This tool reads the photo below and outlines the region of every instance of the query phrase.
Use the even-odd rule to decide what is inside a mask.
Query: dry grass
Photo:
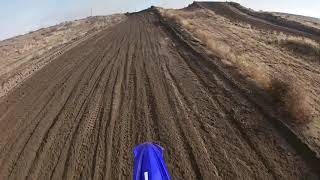
[[[274,75],[272,76],[268,74],[268,70],[266,66],[258,65],[247,60],[251,57],[241,56],[235,56],[235,59],[232,60],[238,69],[241,74],[247,76],[251,79],[260,87],[266,90],[272,97],[276,105],[280,111],[290,116],[292,123],[300,124],[307,123],[311,121],[315,112],[313,108],[309,103],[309,98],[302,84],[296,81],[291,78],[278,75]]]
[[[189,20],[187,20],[192,18],[192,16],[188,15],[183,15],[183,16],[176,13],[172,10],[163,10],[159,12],[161,12],[162,16],[174,21],[179,24],[190,32],[203,43],[218,56],[222,58],[231,55],[232,57],[233,53],[230,53],[231,49],[227,44],[222,41],[220,41],[216,39],[214,39],[210,36],[210,32],[206,31],[207,30],[200,29]]]
[[[277,37],[276,42],[279,45],[295,53],[307,56],[313,56],[318,58],[319,60],[320,56],[320,44],[313,40],[307,38],[301,37],[291,36],[289,35],[279,34],[275,37]]]
[[[302,84],[300,84],[295,81],[291,80],[287,80],[285,81],[278,78],[275,78],[271,80],[270,93],[274,99],[275,103],[279,106],[281,111],[285,111],[288,114],[293,118],[294,123],[305,123],[310,122],[311,119],[314,112],[313,108],[310,106],[309,101]]]
[[[258,64],[250,61],[251,58],[246,54],[238,54],[232,51],[232,48],[222,40],[214,38],[213,37],[208,30],[200,29],[189,20],[187,20],[193,17],[189,15],[188,19],[181,14],[182,12],[177,13],[173,10],[164,10],[160,13],[165,17],[176,22],[193,34],[197,38],[214,53],[214,54],[222,59],[226,59],[232,62],[232,63],[239,71],[239,73],[252,80],[260,87],[264,89],[271,94],[276,104],[282,112],[285,112],[291,116],[295,123],[302,123],[309,122],[312,116],[313,109],[308,103],[308,97],[300,84],[295,81],[289,80],[284,81],[279,79],[290,79],[288,78],[282,78],[270,76],[268,72],[268,66],[260,63]],[[310,40],[290,37],[286,36],[278,36],[278,42],[299,42],[304,49],[311,46],[316,47],[314,42]]]
[[[241,55],[239,56],[234,56],[236,57],[232,60],[230,61],[234,62],[234,63],[239,70],[239,71],[242,75],[246,76],[252,80],[260,87],[266,90],[269,90],[271,85],[271,77],[268,72],[268,67],[262,64],[256,64],[248,60],[251,58],[246,55]]]
[[[315,46],[309,43],[305,43],[307,42],[303,40],[289,40],[291,39],[283,41],[280,44],[288,49],[300,54],[305,55],[311,56],[315,56],[319,57],[320,55],[320,48],[319,46]]]

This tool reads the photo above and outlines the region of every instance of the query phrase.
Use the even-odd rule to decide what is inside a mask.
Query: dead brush
[[[289,50],[302,55],[309,56],[317,57],[318,60],[320,60],[320,44],[313,40],[307,38],[301,37],[292,36],[288,35],[280,34],[278,35],[277,36],[276,43],[282,47],[283,47]]]
[[[167,11],[162,11],[162,15],[167,18],[177,23],[189,31],[205,45],[210,49],[216,53],[216,55],[221,56],[219,57],[224,57],[228,55],[230,51],[230,47],[224,43],[222,42],[218,42],[210,37],[210,33],[204,30],[198,29],[197,28],[194,24],[184,17],[170,10],[165,10]],[[188,17],[191,18],[193,17]]]
[[[310,122],[314,111],[312,107],[310,106],[308,97],[303,88],[302,84],[298,83],[298,82],[291,79],[289,80],[281,80],[278,78],[272,78],[270,82],[270,87],[268,90],[269,92],[272,96],[275,103],[279,108],[280,111],[284,112],[290,116],[293,120],[293,123],[300,123],[298,124]]]
[[[307,41],[301,40],[294,40],[290,39],[288,40],[283,40],[280,44],[280,45],[285,47],[297,53],[304,55],[320,57],[320,47],[306,42]]]
[[[240,73],[244,75],[249,77],[251,79],[261,88],[267,90],[265,89],[270,89],[270,84],[271,86],[270,80],[271,82],[270,77],[265,69],[261,66],[253,65],[249,63],[245,64],[237,64],[237,66],[240,70]]]
[[[278,109],[280,113],[281,112],[288,115],[292,121],[292,123],[300,124],[307,123],[311,121],[314,113],[314,109],[309,103],[309,97],[306,92],[303,85],[297,81],[287,77],[273,77],[268,74],[266,69],[262,66],[258,66],[246,61],[240,60],[243,58],[237,59],[236,65],[240,72],[242,74],[248,77],[254,81],[257,85],[265,90],[270,94],[273,99],[275,105]]]

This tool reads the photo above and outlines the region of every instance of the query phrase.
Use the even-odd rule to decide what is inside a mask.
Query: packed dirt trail
[[[195,55],[171,36],[160,22],[158,17],[153,11],[146,11],[128,16],[128,20],[98,34],[65,53],[28,79],[21,85],[0,100],[0,179],[131,179],[133,170],[133,148],[140,143],[148,141],[157,143],[165,148],[165,157],[172,179],[318,179],[317,175],[310,168],[305,161],[288,143],[264,115],[241,94],[226,83],[224,78],[201,63],[201,59]]]

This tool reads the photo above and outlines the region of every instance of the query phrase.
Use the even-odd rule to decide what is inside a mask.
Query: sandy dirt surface
[[[216,59],[204,59],[179,40],[159,21],[159,17],[152,11],[146,11],[128,16],[127,20],[94,36],[68,51],[34,74],[18,87],[0,99],[0,179],[131,179],[133,168],[133,149],[137,144],[149,141],[157,143],[165,148],[165,157],[172,179],[318,179],[317,173],[286,138],[283,133],[273,125],[268,117],[221,74],[210,66]]]
[[[96,16],[69,22],[65,22],[48,28],[44,28],[30,33],[5,40],[0,42],[0,97],[4,95],[27,78],[47,64],[53,59],[69,49],[75,46],[80,42],[101,30],[109,27],[122,21],[126,18],[125,15],[119,14],[104,16]]]

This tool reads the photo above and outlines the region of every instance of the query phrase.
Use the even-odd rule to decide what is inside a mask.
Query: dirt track
[[[160,144],[166,149],[165,156],[171,175],[173,179],[317,179],[317,177],[298,154],[272,125],[268,119],[263,115],[243,96],[229,85],[223,77],[201,63],[201,59],[169,35],[156,16],[151,11],[129,16],[128,20],[97,35],[65,53],[28,79],[19,87],[0,100],[0,179],[132,179],[133,157],[132,150],[135,145],[147,141],[152,141]]]

